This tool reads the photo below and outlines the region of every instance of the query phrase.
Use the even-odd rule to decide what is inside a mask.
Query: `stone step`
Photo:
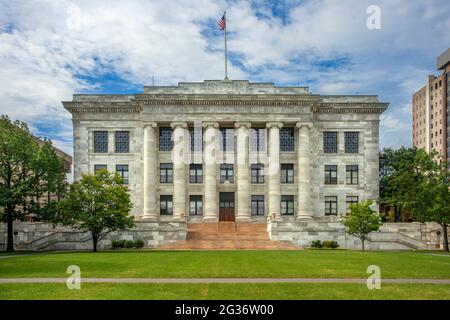
[[[227,233],[222,234],[218,233],[219,234],[214,234],[210,233],[208,234],[196,232],[188,232],[187,239],[188,240],[216,240],[218,241],[230,239],[231,240],[270,240],[267,233],[265,234],[238,234],[234,233],[226,234]]]
[[[187,227],[188,229],[186,241],[180,241],[159,246],[158,249],[167,250],[175,249],[184,250],[238,250],[242,249],[255,250],[274,250],[278,249],[289,250],[298,250],[302,248],[286,243],[275,241],[271,241],[267,232],[267,228],[266,223],[247,222],[243,223],[227,222],[212,223],[206,222],[200,222],[196,223],[189,223]]]

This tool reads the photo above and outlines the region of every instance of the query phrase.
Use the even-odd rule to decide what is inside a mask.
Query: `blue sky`
[[[199,0],[146,0],[114,1],[63,0],[13,1],[0,0],[0,114],[27,121],[36,135],[51,138],[57,146],[70,153],[72,148],[72,127],[70,114],[63,109],[60,100],[70,100],[73,93],[139,93],[144,85],[150,85],[154,75],[156,85],[173,85],[180,81],[199,81],[223,78],[223,38],[215,23],[226,8],[228,15],[229,78],[289,85],[307,85],[313,93],[328,94],[378,94],[381,100],[391,103],[389,110],[382,116],[380,135],[382,147],[411,146],[411,94],[424,85],[427,74],[439,74],[435,69],[436,57],[450,46],[450,4],[448,0],[409,1],[403,0],[368,1],[364,0],[289,0],[283,1]],[[381,12],[381,30],[369,30],[365,24],[368,16],[366,12],[368,5],[379,5]]]

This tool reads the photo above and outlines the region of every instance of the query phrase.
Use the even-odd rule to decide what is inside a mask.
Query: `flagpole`
[[[228,22],[226,16],[226,11],[224,12],[225,22],[224,32],[225,54],[225,76],[224,80],[229,80],[227,74],[227,26]]]

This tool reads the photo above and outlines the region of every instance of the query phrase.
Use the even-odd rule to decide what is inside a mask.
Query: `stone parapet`
[[[358,238],[348,235],[345,231],[345,227],[340,223],[336,217],[323,217],[309,220],[297,221],[286,221],[272,220],[268,222],[268,230],[271,240],[288,242],[299,246],[306,247],[310,246],[313,240],[333,240],[338,242],[341,248],[359,250],[362,244]],[[384,223],[380,231],[371,233],[366,242],[366,249],[371,250],[438,250],[442,249],[442,242],[441,229],[439,225],[435,223]]]
[[[15,222],[13,230],[17,233],[14,237],[15,246],[17,250],[43,251],[52,250],[92,250],[92,239],[90,233],[75,231],[69,227],[55,226],[49,223],[41,223]],[[126,231],[118,231],[112,232],[105,236],[99,243],[99,249],[111,249],[111,244],[112,240],[143,240],[146,248],[153,248],[160,245],[185,240],[187,233],[186,223],[182,221],[136,221],[133,229]],[[6,244],[6,224],[0,224],[0,245]]]

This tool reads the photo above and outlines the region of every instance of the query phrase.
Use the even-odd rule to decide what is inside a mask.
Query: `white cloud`
[[[71,127],[70,116],[62,107],[60,100],[70,99],[72,93],[95,88],[98,84],[84,79],[88,77],[97,77],[104,72],[114,72],[133,84],[142,85],[151,83],[152,75],[156,77],[156,84],[174,84],[179,81],[201,81],[205,79],[221,79],[223,75],[223,39],[217,31],[214,21],[220,17],[224,8],[228,9],[229,46],[233,59],[238,59],[242,65],[230,63],[230,76],[234,79],[250,78],[255,81],[268,81],[303,84],[308,81],[313,92],[327,94],[379,94],[382,100],[393,102],[382,119],[381,144],[386,145],[410,144],[410,124],[406,120],[406,109],[413,91],[421,87],[427,74],[432,73],[435,59],[450,41],[450,7],[445,0],[418,2],[395,0],[377,1],[381,8],[382,30],[370,31],[366,28],[366,9],[373,1],[359,0],[327,1],[287,1],[282,9],[288,10],[285,20],[273,13],[270,2],[224,1],[205,0],[147,1],[142,0],[126,1],[74,1],[62,0],[14,1],[0,0],[0,112],[32,123],[37,134],[49,134],[57,145],[67,152],[71,150]],[[320,65],[326,59],[331,67]],[[332,66],[335,59],[339,65],[337,69]]]

